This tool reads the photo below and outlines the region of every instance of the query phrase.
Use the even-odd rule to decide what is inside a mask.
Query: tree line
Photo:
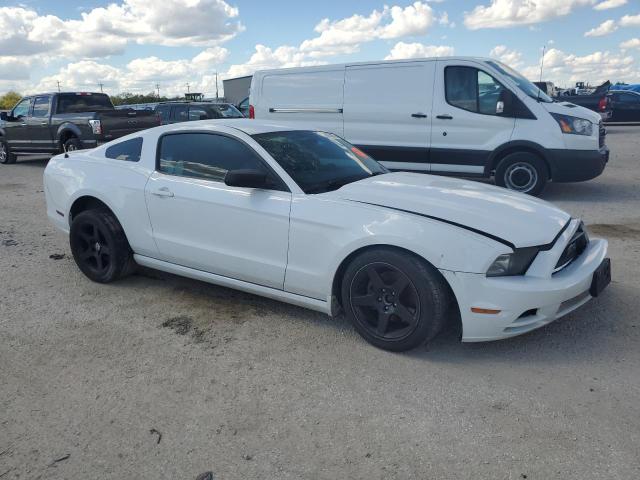
[[[110,97],[114,106],[130,104],[135,104],[154,103],[176,99],[180,97],[170,98],[163,96],[159,97],[153,92],[145,94],[136,94],[125,92]],[[22,97],[20,93],[14,91],[10,91],[0,97],[0,110],[11,110]]]

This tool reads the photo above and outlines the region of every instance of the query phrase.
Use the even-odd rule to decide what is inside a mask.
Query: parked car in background
[[[589,180],[601,174],[610,155],[605,144],[605,132],[598,114],[574,105],[556,102],[520,74],[504,64],[492,59],[453,57],[443,58],[372,62],[260,71],[253,75],[250,93],[250,116],[263,120],[295,122],[296,126],[325,130],[341,136],[391,169],[485,177],[493,176],[497,184],[510,189],[535,195],[541,192],[548,181],[565,182]]]
[[[358,331],[369,343],[396,352],[413,348],[436,335],[449,322],[461,320],[463,341],[474,342],[507,338],[539,328],[576,309],[600,294],[612,278],[606,240],[590,238],[582,222],[551,204],[519,193],[476,182],[403,172],[392,173],[357,148],[333,134],[247,120],[221,120],[217,122],[197,122],[187,128],[173,125],[147,130],[93,150],[54,157],[45,170],[44,179],[48,218],[61,230],[68,233],[72,254],[80,270],[91,280],[105,284],[129,274],[136,264],[296,304],[332,315],[343,309]]]
[[[249,97],[247,97],[244,99],[236,105],[236,107],[245,117],[249,117],[249,109],[250,105],[249,101]]]
[[[552,97],[556,95],[556,90],[554,85],[553,82],[544,81],[540,81],[538,82],[533,82],[533,84],[537,86],[539,88],[545,93],[549,96]]]
[[[100,93],[76,92],[39,94],[25,97],[8,113],[2,113],[0,117],[4,124],[0,126],[0,163],[14,163],[18,154],[27,154],[40,153],[51,154],[67,151],[90,148],[131,133],[158,125],[159,121],[153,112],[147,112],[128,110],[116,110],[107,95]]]
[[[610,122],[640,122],[640,93],[630,90],[623,91],[611,91],[606,95],[611,109],[611,113]]]
[[[164,102],[157,105],[155,111],[159,117],[162,125],[190,121],[226,118],[243,118],[243,115],[233,105],[226,103],[200,102],[179,101],[177,102]]]

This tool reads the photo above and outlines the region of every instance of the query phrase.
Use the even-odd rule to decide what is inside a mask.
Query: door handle
[[[161,197],[174,197],[174,193],[170,191],[167,187],[162,187],[158,189],[151,192],[153,195]]]
[[[418,113],[414,113],[410,115],[414,118],[427,118],[427,115],[423,113],[419,112]]]
[[[44,121],[39,124],[43,126],[49,125],[48,124],[48,122]]]
[[[22,123],[19,125],[23,126],[27,126],[27,123]]]
[[[439,115],[435,118],[446,120],[450,120],[454,118],[452,116],[444,113],[443,115]]]

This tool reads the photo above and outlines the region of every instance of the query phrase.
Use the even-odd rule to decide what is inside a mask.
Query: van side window
[[[497,115],[497,104],[503,95],[504,87],[490,75],[483,71],[472,67],[454,66],[445,68],[445,94],[447,102],[451,105],[471,112],[489,115]]]
[[[143,140],[140,136],[133,139],[120,142],[107,148],[104,155],[108,158],[119,160],[134,162],[138,162],[140,159]]]

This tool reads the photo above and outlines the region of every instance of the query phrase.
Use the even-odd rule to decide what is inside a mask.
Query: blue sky
[[[580,79],[595,84],[604,80],[640,82],[640,2],[636,0],[521,0],[363,1],[353,2],[326,0],[321,2],[236,0],[117,0],[109,2],[95,0],[71,1],[0,1],[0,92],[13,88],[23,92],[54,89],[58,80],[66,89],[96,89],[101,82],[108,93],[152,91],[157,83],[164,94],[182,93],[188,81],[193,89],[213,93],[213,72],[225,77],[249,74],[256,69],[338,62],[441,55],[495,56],[527,74],[536,78],[542,47],[547,46],[545,79],[567,86]]]

